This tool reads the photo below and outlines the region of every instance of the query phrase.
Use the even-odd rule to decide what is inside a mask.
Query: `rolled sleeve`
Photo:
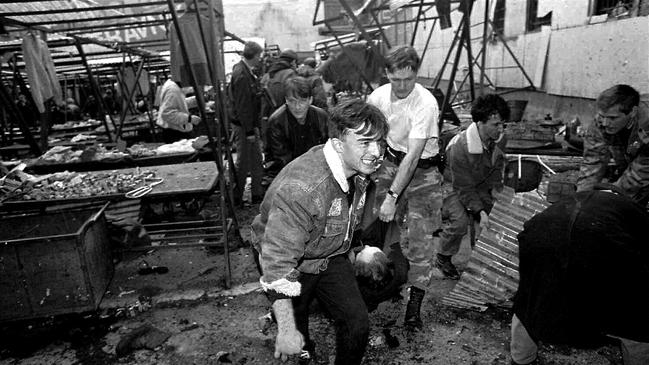
[[[584,136],[584,144],[583,161],[580,167],[580,171],[577,183],[577,191],[584,191],[593,190],[595,184],[602,181],[606,173],[606,168],[611,156],[608,146],[600,130],[596,126],[594,121],[588,128]]]
[[[313,229],[313,198],[300,187],[293,184],[286,184],[278,189],[273,200],[273,205],[268,214],[268,218],[261,243],[261,263],[263,275],[260,281],[264,289],[268,292],[291,297],[300,295],[299,273],[297,269],[298,263],[303,256],[309,239],[309,234]]]
[[[439,131],[437,122],[439,114],[438,108],[436,104],[430,104],[428,105],[423,105],[419,106],[414,110],[414,114],[411,121],[411,129],[407,138],[418,139],[426,139],[439,137]]]

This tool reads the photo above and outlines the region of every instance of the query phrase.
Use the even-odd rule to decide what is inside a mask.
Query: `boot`
[[[407,328],[417,330],[422,329],[423,325],[420,315],[420,310],[423,298],[425,294],[425,290],[420,289],[413,286],[410,287],[409,300],[407,304],[406,312],[404,322],[404,324]]]

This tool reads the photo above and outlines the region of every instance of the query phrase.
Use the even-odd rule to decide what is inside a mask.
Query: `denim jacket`
[[[260,253],[260,259],[263,275],[260,281],[265,291],[288,297],[299,296],[301,287],[298,281],[300,273],[316,274],[326,269],[331,257],[347,253],[350,249],[352,234],[359,222],[365,203],[365,195],[368,179],[358,175],[354,179],[355,190],[351,210],[348,201],[349,185],[344,173],[341,160],[329,140],[325,145],[316,146],[287,165],[274,180],[268,190],[260,207],[260,214],[255,217],[252,226],[254,235],[253,244]]]

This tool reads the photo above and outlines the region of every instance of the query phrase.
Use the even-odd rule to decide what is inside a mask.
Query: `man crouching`
[[[355,279],[354,270],[349,258],[352,236],[364,208],[366,188],[369,180],[365,177],[378,168],[384,149],[384,141],[388,128],[385,118],[377,108],[359,100],[351,100],[335,108],[332,112],[329,129],[330,137],[326,143],[313,148],[287,165],[274,180],[267,192],[252,225],[255,235],[259,238],[255,248],[260,252],[260,262],[263,273],[260,281],[270,300],[279,326],[275,348],[275,357],[284,360],[290,355],[299,354],[302,359],[309,359],[315,350],[309,337],[308,326],[309,304],[314,298],[318,299],[334,319],[336,338],[336,364],[361,364],[367,342],[369,328],[367,310]]]

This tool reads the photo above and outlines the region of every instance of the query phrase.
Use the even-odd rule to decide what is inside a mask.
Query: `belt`
[[[432,167],[439,166],[443,166],[445,158],[445,156],[441,154],[436,155],[425,159],[419,159],[417,163],[417,168],[427,169]],[[386,149],[385,158],[395,164],[400,165],[406,153],[396,150],[388,146]]]

